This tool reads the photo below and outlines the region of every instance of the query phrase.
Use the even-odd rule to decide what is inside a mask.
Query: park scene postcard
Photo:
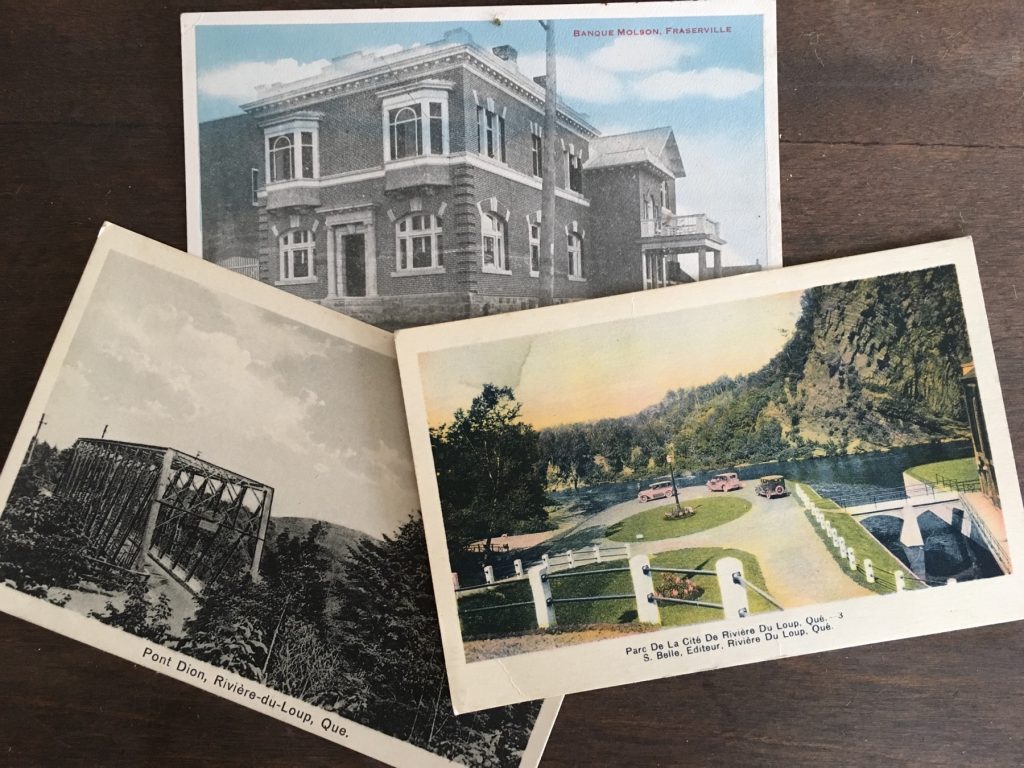
[[[188,14],[181,17],[189,251],[233,271],[389,330],[754,272],[781,266],[775,7],[773,0],[710,0],[693,2]]]
[[[1021,567],[1024,515],[972,244],[967,238],[718,281],[398,332],[396,342],[454,706],[461,712],[520,700],[1020,618],[1024,613]]]
[[[396,766],[536,767],[560,701],[522,703],[458,718],[452,714],[391,334],[309,304],[107,223],[103,228],[0,477],[0,609]]]

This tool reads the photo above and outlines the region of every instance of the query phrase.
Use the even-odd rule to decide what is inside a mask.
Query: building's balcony
[[[725,241],[721,238],[720,224],[703,214],[689,214],[653,219],[645,219],[641,221],[641,238],[646,242],[651,241],[667,247],[672,245],[689,246],[698,246],[706,241],[721,246]]]
[[[299,179],[268,184],[266,188],[266,206],[268,210],[292,207],[315,207],[320,205],[320,181],[313,179]]]
[[[411,159],[389,162],[385,164],[385,190],[390,191],[428,186],[451,186],[451,172],[448,159],[441,157],[419,157]]]

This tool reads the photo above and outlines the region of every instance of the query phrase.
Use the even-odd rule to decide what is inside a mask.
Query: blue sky
[[[560,96],[605,133],[618,133],[666,125],[674,128],[688,176],[678,184],[679,213],[705,213],[722,222],[726,241],[725,263],[765,260],[764,104],[762,22],[758,16],[597,19],[562,19],[556,22]],[[544,31],[536,21],[506,21],[500,24],[463,20],[439,22],[266,25],[199,25],[196,30],[197,107],[200,122],[240,113],[238,105],[255,98],[255,84],[292,81],[317,74],[331,59],[364,49],[389,52],[442,39],[446,31],[462,26],[480,46],[513,45],[519,52],[519,68],[530,77],[544,72]],[[623,28],[661,30],[660,36],[573,37],[574,30],[617,30]],[[731,27],[730,33],[666,35],[667,27]]]

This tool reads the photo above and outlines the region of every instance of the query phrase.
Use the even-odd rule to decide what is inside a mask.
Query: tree
[[[335,589],[341,608],[337,613],[335,642],[347,665],[347,675],[335,698],[321,706],[468,766],[517,765],[538,711],[538,701],[461,716],[453,715],[443,656],[422,523],[417,517],[404,524],[393,537],[364,540],[354,548]]]
[[[486,384],[467,410],[457,409],[452,422],[431,430],[431,439],[450,554],[455,558],[474,541],[486,541],[485,552],[489,551],[491,540],[502,533],[541,529],[546,521],[544,488],[545,472],[540,456],[538,436],[533,427],[520,421],[521,406],[511,388]]]

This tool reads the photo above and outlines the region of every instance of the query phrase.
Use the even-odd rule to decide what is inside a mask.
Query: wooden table
[[[1024,282],[1021,233],[1024,157],[1024,4],[1019,0],[783,0],[779,10],[779,73],[784,246],[790,264],[969,234],[975,239],[1012,433],[1019,449],[1024,441]],[[0,273],[0,445],[9,447],[101,222],[106,219],[183,248],[185,229],[178,15],[181,11],[244,9],[258,4],[234,0],[144,2],[41,0],[25,5],[3,0],[0,36],[0,207],[5,225]],[[1019,623],[737,668],[570,697],[555,728],[543,765],[708,766],[1020,765],[1024,760],[1024,634]],[[0,763],[15,765],[363,766],[373,761],[211,695],[6,616],[0,616]],[[331,7],[331,2],[277,0],[275,7]]]

